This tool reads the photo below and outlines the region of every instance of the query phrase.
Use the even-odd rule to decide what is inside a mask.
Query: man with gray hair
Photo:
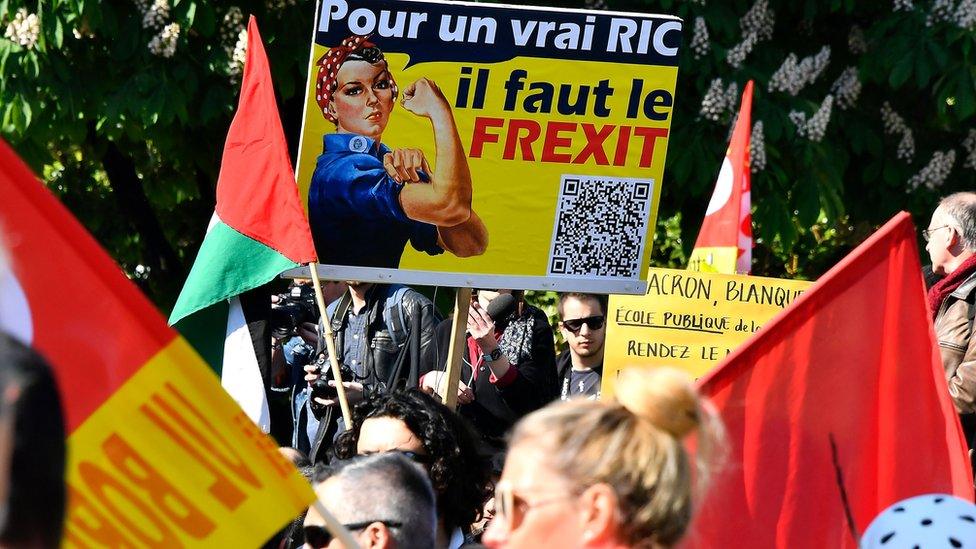
[[[934,319],[935,329],[951,397],[959,413],[970,414],[976,411],[976,338],[972,337],[976,297],[976,193],[955,193],[942,199],[932,216],[928,228],[922,231],[932,263],[933,272],[944,277],[928,291],[928,300]]]
[[[400,453],[392,452],[354,458],[331,466],[321,466],[316,470],[313,482],[316,494],[326,507],[351,533],[363,549],[431,549],[435,543],[436,518],[435,497],[428,476],[420,467]],[[344,546],[325,528],[325,520],[313,506],[308,512],[304,523],[305,547],[314,549],[325,548],[336,549]]]

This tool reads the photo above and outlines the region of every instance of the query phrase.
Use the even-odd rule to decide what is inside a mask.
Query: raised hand
[[[403,92],[401,102],[404,108],[410,112],[419,116],[431,117],[441,114],[450,114],[450,105],[437,85],[432,81],[426,78],[421,78],[408,86]]]

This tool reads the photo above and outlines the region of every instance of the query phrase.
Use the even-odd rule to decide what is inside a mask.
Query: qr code
[[[654,186],[653,180],[573,175],[565,174],[562,176],[550,251],[548,274],[558,276],[583,276],[638,279],[644,249]]]

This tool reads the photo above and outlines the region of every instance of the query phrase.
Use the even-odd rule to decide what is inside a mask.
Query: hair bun
[[[656,427],[680,439],[698,427],[700,420],[700,411],[699,398],[690,375],[682,371],[670,368],[654,368],[632,367],[620,371],[616,384],[616,399],[625,408],[636,416],[651,423]]]

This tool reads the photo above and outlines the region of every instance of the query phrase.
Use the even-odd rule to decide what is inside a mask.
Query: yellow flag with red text
[[[314,496],[307,482],[221,388],[215,374],[165,320],[73,216],[48,192],[7,144],[0,140],[0,234],[10,253],[10,271],[0,273],[0,326],[42,353],[52,366],[62,396],[69,453],[66,476],[69,501],[64,541],[65,547],[115,547],[254,546],[263,542],[304,509]]]

